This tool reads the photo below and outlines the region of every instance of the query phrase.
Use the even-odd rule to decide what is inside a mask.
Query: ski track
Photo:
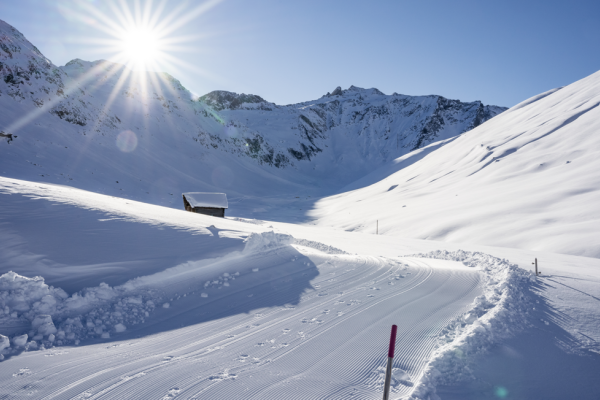
[[[122,399],[133,398],[156,399],[332,399],[351,398],[372,399],[381,398],[382,377],[377,368],[385,365],[389,326],[398,324],[397,348],[393,368],[401,368],[409,374],[413,383],[418,381],[437,342],[437,335],[450,320],[463,312],[481,291],[480,274],[475,270],[456,268],[457,263],[447,262],[452,268],[437,268],[431,265],[431,260],[406,258],[399,260],[370,256],[328,255],[300,246],[295,247],[318,267],[319,275],[311,281],[314,289],[304,293],[299,303],[253,310],[249,313],[234,313],[218,319],[218,311],[210,321],[136,339],[77,347],[59,347],[42,351],[27,352],[4,362],[0,377],[0,399],[13,399],[25,397],[44,399]],[[214,299],[209,310],[225,308],[232,294],[251,292],[255,294],[248,302],[257,303],[267,298],[283,305],[290,296],[284,289],[260,292],[261,287],[294,278],[296,272]],[[285,262],[299,254],[289,246],[246,258],[246,262],[260,263],[262,258],[278,258]],[[414,386],[399,384],[392,388],[394,397],[408,395]],[[198,313],[201,306],[177,313],[174,303],[171,317],[184,321],[187,313]]]

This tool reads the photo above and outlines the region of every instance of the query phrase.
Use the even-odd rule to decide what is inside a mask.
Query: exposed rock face
[[[284,142],[289,144],[285,150],[273,145],[274,152],[290,156],[297,161],[314,161],[326,148],[335,153],[336,158],[352,157],[354,163],[359,162],[353,157],[366,158],[377,158],[383,162],[434,142],[452,137],[474,128],[507,108],[492,106],[485,106],[480,102],[464,103],[457,100],[450,100],[440,96],[410,96],[395,94],[388,96],[376,89],[364,89],[353,86],[343,91],[339,86],[332,93],[314,101],[284,106],[279,106],[265,101],[258,96],[221,92],[213,92],[201,98],[200,102],[209,106],[226,118],[247,126],[260,133],[265,143],[287,131]],[[277,132],[270,133],[274,124],[278,126]]]
[[[340,95],[342,94],[342,90],[340,86],[338,86],[331,94],[331,96],[335,96]]]
[[[200,97],[199,101],[204,103],[211,107],[215,110],[219,111],[223,109],[236,109],[245,103],[266,103],[266,101],[259,96],[255,95],[238,94],[236,93],[225,91],[214,91]]]
[[[0,20],[0,94],[6,94],[17,101],[31,101],[38,107],[42,107],[46,102],[54,100],[58,97],[64,97],[64,84],[62,80],[64,73],[54,65],[16,29]]]

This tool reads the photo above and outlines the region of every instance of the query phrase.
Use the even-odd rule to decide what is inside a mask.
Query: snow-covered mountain
[[[375,233],[377,220],[382,234],[461,243],[473,243],[600,257],[600,121],[600,71],[570,85],[535,96],[513,107],[487,123],[455,138],[433,144],[404,156],[346,187],[344,193],[319,201],[311,213],[322,225]]]
[[[404,399],[537,398],[598,399],[600,360],[600,250],[597,239],[600,235],[600,73],[530,99],[477,127],[501,109],[451,101],[437,97],[386,96],[374,89],[340,88],[312,102],[280,107],[254,95],[214,92],[197,99],[168,74],[135,74],[116,64],[75,60],[57,69],[13,28],[0,24],[0,242],[0,398],[107,398],[382,399],[390,325],[397,324],[396,354],[392,364],[391,397]],[[227,190],[233,214],[260,215],[271,221],[214,217],[182,211],[179,194],[186,190]],[[533,274],[531,262],[539,259],[542,275]],[[300,217],[320,226],[288,223]],[[326,192],[338,194],[314,201]]]
[[[88,62],[77,59],[57,68],[15,29],[0,21],[0,120],[3,136],[0,175],[61,184],[180,208],[179,194],[187,190],[226,191],[231,196],[246,199],[247,211],[256,210],[263,196],[323,195],[331,193],[398,157],[436,141],[453,137],[471,129],[502,112],[504,108],[446,99],[440,96],[385,95],[376,89],[339,88],[314,101],[282,106],[271,103],[258,96],[218,91],[196,98],[173,77],[165,73],[147,73],[133,72],[120,65],[104,61]]]

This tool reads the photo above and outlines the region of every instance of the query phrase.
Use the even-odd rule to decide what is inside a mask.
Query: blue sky
[[[499,1],[469,0],[321,1],[223,0],[195,16],[201,1],[167,1],[160,18],[181,7],[177,17],[169,25],[174,29],[168,36],[180,39],[179,48],[167,51],[177,62],[166,63],[160,68],[176,77],[192,92],[201,95],[217,89],[256,94],[279,105],[315,99],[338,86],[375,87],[388,94],[395,92],[412,95],[436,94],[465,101],[480,100],[487,104],[510,106],[544,91],[571,83],[600,69],[600,1]],[[0,18],[17,28],[55,64],[62,65],[74,58],[93,60],[114,57],[114,50],[99,46],[97,41],[111,37],[101,28],[103,24],[91,10],[95,10],[116,21],[108,2],[97,0],[20,0],[0,2]],[[126,9],[135,10],[135,1],[128,1]],[[161,1],[154,1],[152,10],[156,10]]]

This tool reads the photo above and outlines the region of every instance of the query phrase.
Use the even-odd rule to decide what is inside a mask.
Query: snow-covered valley
[[[597,399],[600,395],[600,240],[599,73],[535,97],[509,109],[430,96],[385,95],[375,89],[341,88],[314,101],[281,107],[254,96],[215,91],[198,99],[167,74],[136,75],[110,63],[75,60],[64,67],[55,67],[16,30],[0,21],[2,46],[0,188],[0,398],[279,399],[380,399],[382,393],[390,325],[398,325],[391,398],[416,399]],[[224,219],[184,211],[180,193],[187,191],[223,191],[229,195],[229,208]],[[542,275],[534,276],[532,262],[537,258]]]
[[[567,380],[581,383],[580,398],[593,398],[598,389],[590,375],[598,368],[599,315],[597,305],[600,263],[598,259],[530,251],[450,244],[254,220],[219,219],[64,187],[1,178],[3,240],[1,289],[4,313],[0,325],[13,339],[3,351],[2,392],[7,398],[29,396],[36,398],[227,398],[290,398],[380,398],[388,330],[392,322],[400,325],[392,393],[398,397],[428,398],[436,392],[446,399],[460,389],[457,399],[472,394],[472,381],[482,398],[493,398],[497,385],[477,379],[477,371],[497,376],[497,369],[472,369],[492,357],[508,365],[526,357],[538,369],[537,354],[528,354],[527,340],[532,334],[561,357],[559,371],[550,371],[555,383],[540,389],[536,380],[524,385],[519,374],[503,371],[503,385],[518,398],[529,398],[535,393],[573,393],[560,387]],[[534,278],[529,262],[538,256],[544,277]],[[34,225],[25,218],[31,209],[39,210]],[[41,319],[40,315],[51,315],[51,321]]]

